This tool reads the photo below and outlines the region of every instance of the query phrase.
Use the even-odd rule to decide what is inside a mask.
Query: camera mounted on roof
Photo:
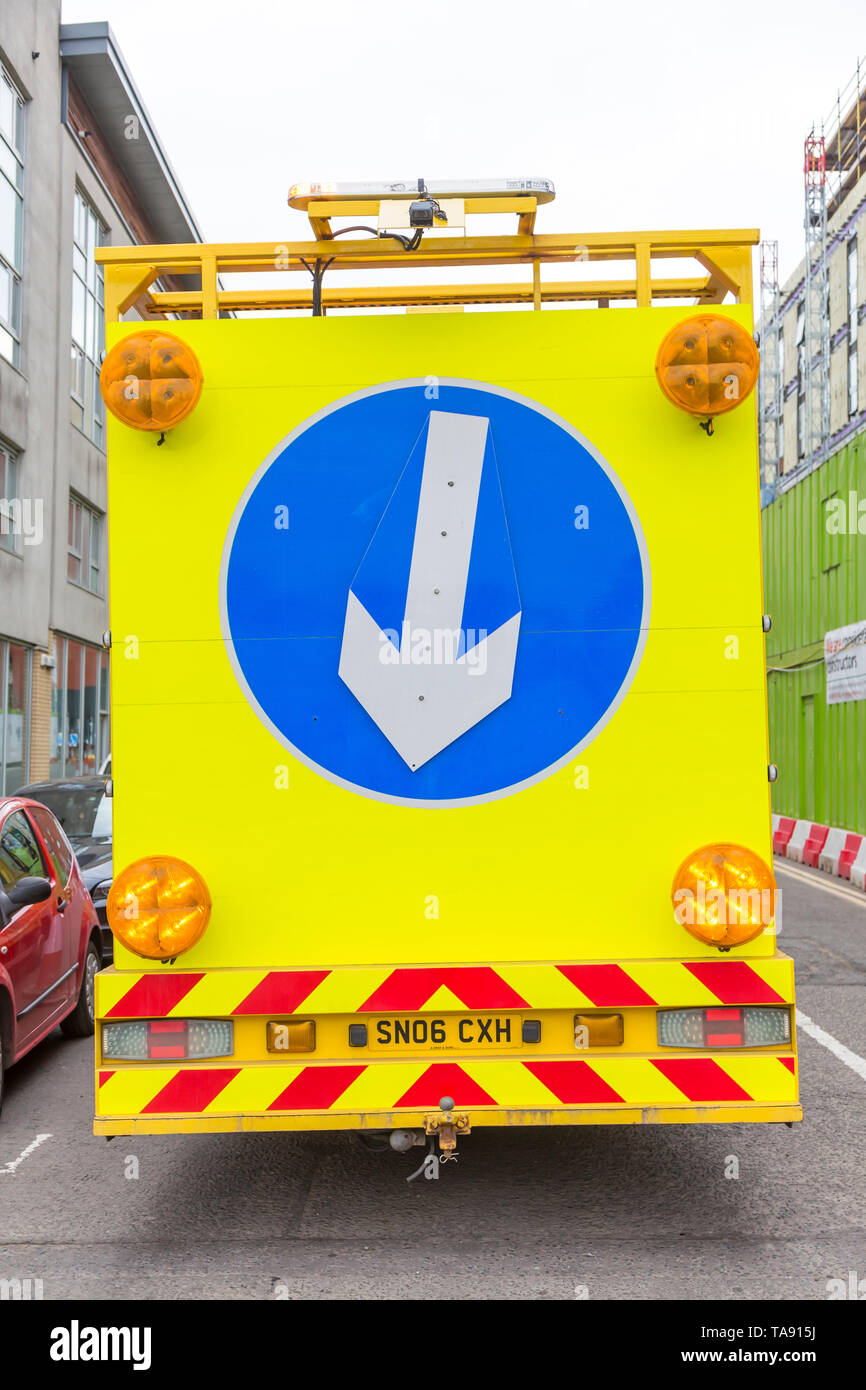
[[[411,203],[409,209],[409,226],[416,229],[432,228],[436,222],[443,224],[447,224],[447,217],[436,200],[428,193],[424,178],[418,178],[418,190],[419,198]]]

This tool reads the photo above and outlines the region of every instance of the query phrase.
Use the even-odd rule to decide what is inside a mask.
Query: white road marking
[[[797,1009],[796,1014],[796,1024],[805,1034],[826,1048],[864,1080],[866,1080],[866,1061],[820,1027],[808,1016]],[[861,908],[866,908],[866,894],[862,894],[855,888],[845,889],[831,882],[826,882],[803,869],[774,861],[774,870],[820,890],[841,898]]]
[[[784,864],[774,861],[774,872],[780,872],[815,888],[841,898],[866,911],[866,894],[854,887],[845,889],[832,881],[824,881],[823,876],[819,878],[805,870],[795,868],[788,864]]]
[[[7,1173],[14,1173],[20,1164],[28,1157],[42,1144],[54,1136],[50,1134],[39,1134],[21,1153],[18,1158],[7,1163],[4,1167],[0,1167],[0,1175]]]
[[[809,1017],[796,1009],[796,1022],[798,1027],[811,1038],[826,1048],[841,1061],[866,1081],[866,1061],[824,1030]]]

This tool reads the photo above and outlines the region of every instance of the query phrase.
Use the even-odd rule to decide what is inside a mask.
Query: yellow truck
[[[295,185],[289,203],[309,220],[313,239],[257,244],[103,248],[109,348],[100,374],[108,421],[115,882],[108,903],[116,961],[97,977],[96,1134],[348,1130],[427,1151],[426,1172],[478,1126],[799,1121],[793,963],[779,949],[772,863],[756,429],[751,257],[756,231],[539,234],[535,219],[554,191],[546,179],[483,184]],[[628,263],[623,278],[594,278],[608,261]],[[509,230],[478,235],[491,214]]]

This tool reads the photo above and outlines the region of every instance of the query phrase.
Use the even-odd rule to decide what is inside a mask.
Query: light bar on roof
[[[386,182],[332,183],[295,183],[289,189],[288,203],[293,208],[306,210],[311,200],[326,198],[345,200],[377,200],[410,198],[418,195],[418,178]],[[502,178],[498,179],[430,181],[426,183],[427,192],[433,198],[494,198],[524,194],[534,196],[539,204],[554,200],[555,190],[552,180],[537,178]]]

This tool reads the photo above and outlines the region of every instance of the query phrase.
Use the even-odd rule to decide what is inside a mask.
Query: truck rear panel
[[[473,1125],[798,1120],[794,1028],[784,1043],[732,1046],[745,1010],[794,1005],[793,969],[771,929],[727,954],[696,939],[674,920],[670,887],[677,867],[698,845],[735,842],[771,859],[755,411],[749,401],[707,437],[660,393],[653,369],[660,339],[688,310],[641,309],[171,322],[167,328],[194,349],[205,376],[200,405],[164,442],[109,420],[113,750],[116,869],[150,854],[177,855],[204,876],[214,906],[199,943],[174,963],[143,962],[117,943],[114,967],[96,980],[100,1021],[224,1020],[233,1023],[231,1053],[202,1062],[158,1049],[139,1061],[105,1057],[97,1028],[96,1132],[413,1127],[449,1095]],[[520,620],[509,693],[455,737],[449,721],[464,695],[430,685],[423,663],[397,675],[381,709],[350,634],[350,593],[399,648],[403,598],[430,612],[437,514],[423,489],[434,480],[433,435],[457,419],[441,458],[454,459],[458,486],[468,419],[489,422],[462,596],[464,628],[492,634]],[[659,1045],[659,1016],[669,1009],[710,1010],[700,1045]],[[313,1051],[282,1056],[268,1049],[268,1025],[313,1024]],[[748,305],[720,311],[752,331]],[[428,724],[408,703],[428,691]],[[457,531],[467,519],[445,495]],[[112,325],[110,345],[136,327]]]

